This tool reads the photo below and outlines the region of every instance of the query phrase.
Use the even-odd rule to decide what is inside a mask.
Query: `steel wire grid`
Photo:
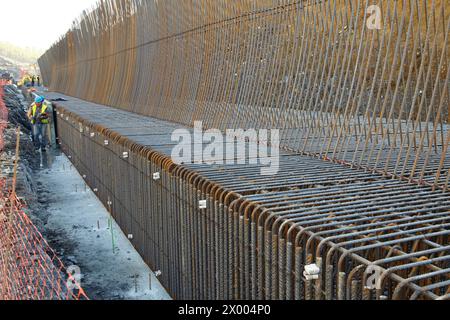
[[[96,9],[83,15],[71,30],[39,59],[44,81],[53,90],[94,102],[190,126],[197,120],[203,120],[207,128],[280,128],[282,132],[282,146],[285,150],[306,154],[422,184],[447,190],[450,173],[449,166],[449,53],[450,7],[446,1],[430,0],[370,1],[366,0],[292,1],[284,0],[242,1],[210,0],[175,1],[103,0]],[[369,5],[378,5],[381,13],[381,30],[374,30],[367,27]]]
[[[449,223],[450,201],[447,193],[393,179],[313,158],[286,153],[282,155],[281,174],[269,178],[257,175],[257,167],[184,165],[176,167],[169,157],[172,145],[168,138],[178,125],[110,108],[97,106],[63,95],[69,101],[57,108],[60,120],[59,133],[65,150],[103,202],[111,205],[111,211],[126,234],[133,234],[133,243],[151,267],[162,272],[162,282],[176,299],[436,299],[449,299]],[[302,275],[306,266],[314,263],[321,269],[317,280],[308,280]],[[379,266],[378,288],[368,288],[372,266]],[[207,209],[199,210],[199,200],[207,199]],[[161,172],[161,179],[156,181],[152,177],[155,172]],[[128,157],[123,157],[124,152],[129,152]]]
[[[447,191],[450,174],[448,33],[450,28],[449,5],[441,0],[374,1],[382,11],[381,30],[366,28],[369,0],[290,1],[149,1],[109,0],[82,17],[73,28],[39,60],[44,80],[52,90],[98,103],[94,104],[72,98],[58,109],[61,119],[59,129],[65,150],[104,203],[109,204],[113,215],[152,268],[162,271],[162,282],[176,299],[449,299],[449,203]],[[170,133],[181,124],[191,128],[195,120],[202,120],[206,128],[280,128],[282,135],[281,173],[274,177],[258,176],[259,167],[176,165],[170,160]],[[314,265],[319,271],[314,280],[305,276],[306,267]],[[379,272],[374,288],[369,286],[374,268]],[[207,209],[199,209],[199,200],[207,200]],[[155,172],[161,173],[161,180],[151,179]]]

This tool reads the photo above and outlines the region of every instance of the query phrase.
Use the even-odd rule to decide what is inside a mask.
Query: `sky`
[[[97,3],[97,0],[0,0],[0,18],[1,22],[0,33],[0,41],[5,42],[9,42],[15,45],[23,47],[30,47],[44,51],[50,47],[54,42],[70,28],[74,19],[78,18],[84,9],[90,9],[93,5]]]

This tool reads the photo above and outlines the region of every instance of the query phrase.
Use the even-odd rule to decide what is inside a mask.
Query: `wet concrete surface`
[[[51,246],[55,250],[67,267],[75,266],[79,267],[82,275],[81,283],[90,299],[109,300],[163,300],[170,299],[169,295],[120,229],[107,210],[85,183],[80,175],[65,155],[58,150],[51,150],[46,153],[38,152],[34,155],[38,158],[38,168],[33,171],[34,188],[36,189],[36,200],[30,204],[30,215]]]

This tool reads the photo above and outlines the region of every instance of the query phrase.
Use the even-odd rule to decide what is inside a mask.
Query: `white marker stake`
[[[199,209],[207,209],[207,200],[202,200],[200,201],[199,202]]]

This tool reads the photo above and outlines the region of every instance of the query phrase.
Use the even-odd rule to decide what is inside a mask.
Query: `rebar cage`
[[[110,205],[113,214],[150,266],[162,272],[162,282],[177,299],[449,299],[449,211],[448,184],[450,175],[449,122],[449,50],[450,6],[443,0],[370,1],[366,0],[292,1],[148,1],[112,0],[101,2],[97,8],[81,17],[70,31],[38,60],[46,85],[68,101],[58,104],[60,138],[67,153],[103,202]],[[280,173],[273,177],[260,176],[258,166],[174,164],[170,156],[172,131],[180,127],[190,129],[200,119],[206,128],[281,129]],[[207,200],[206,208],[199,206],[199,200]],[[161,179],[153,180],[153,173],[161,173]]]

